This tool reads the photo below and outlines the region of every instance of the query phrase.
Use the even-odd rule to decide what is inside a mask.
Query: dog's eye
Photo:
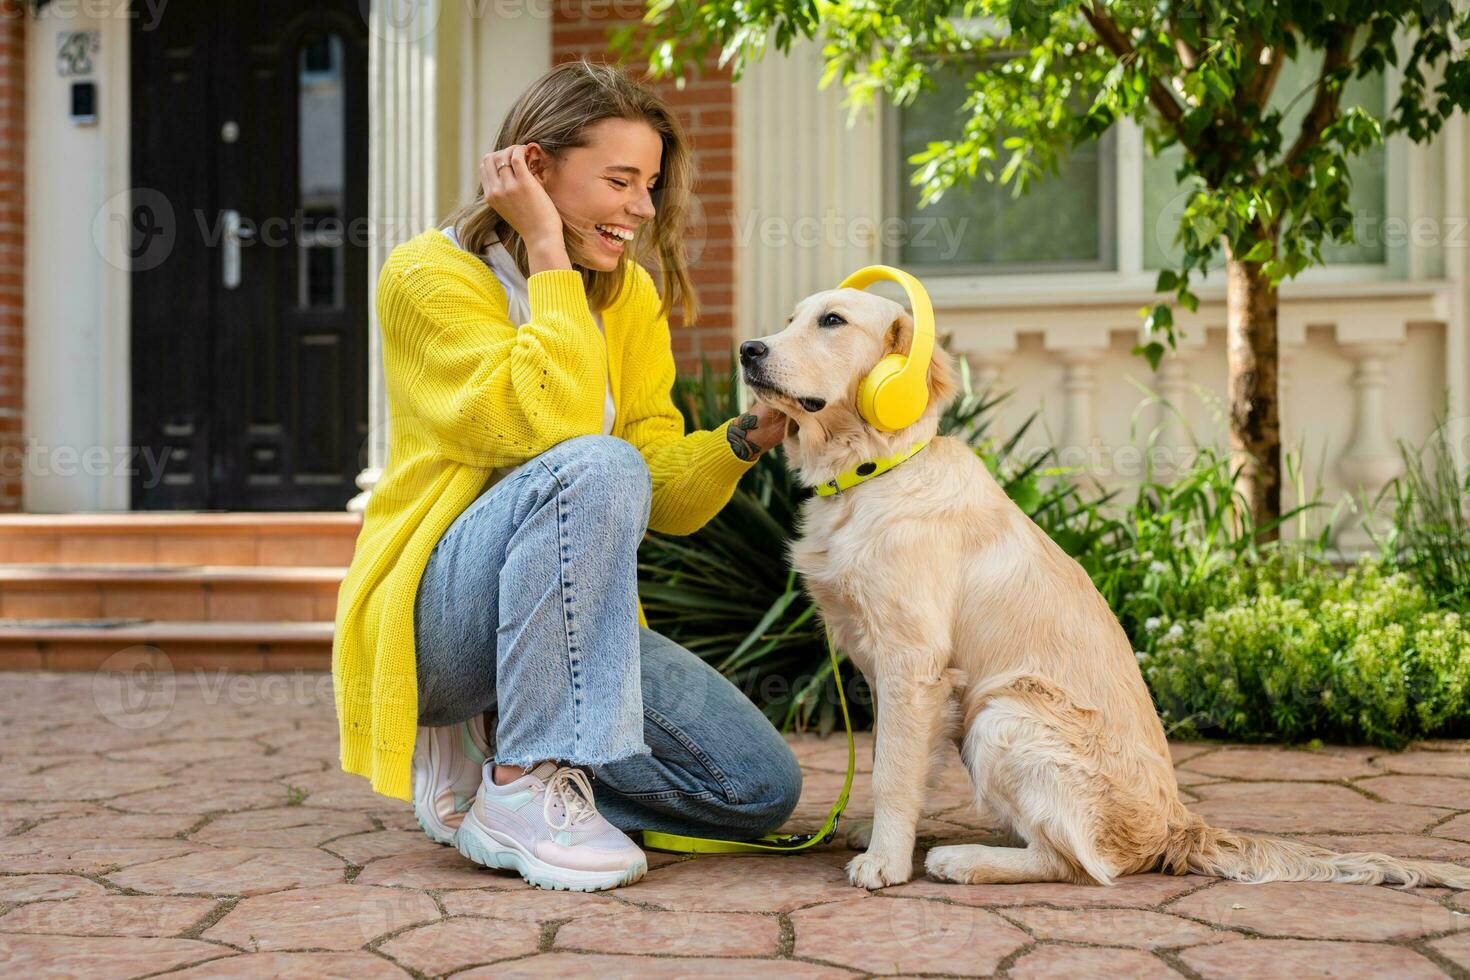
[[[824,327],[834,327],[844,325],[846,321],[838,314],[834,312],[830,312],[823,315],[819,320],[819,326]]]

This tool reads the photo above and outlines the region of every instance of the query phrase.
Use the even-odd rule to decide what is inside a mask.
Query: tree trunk
[[[1263,273],[1261,263],[1244,263],[1229,255],[1227,262],[1227,350],[1232,468],[1241,467],[1235,488],[1247,503],[1257,527],[1274,521],[1281,513],[1282,466],[1278,393],[1278,292]],[[1259,540],[1275,540],[1279,533],[1274,529],[1259,534]]]

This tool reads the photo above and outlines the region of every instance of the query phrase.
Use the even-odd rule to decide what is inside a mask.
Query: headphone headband
[[[913,424],[923,413],[928,401],[927,376],[933,353],[935,327],[932,307],[928,294],[917,278],[902,270],[887,265],[872,265],[860,269],[846,277],[837,288],[863,289],[880,279],[897,282],[907,294],[914,326],[912,344],[908,354],[887,354],[864,380],[859,390],[859,412],[870,424],[883,431],[895,431]]]

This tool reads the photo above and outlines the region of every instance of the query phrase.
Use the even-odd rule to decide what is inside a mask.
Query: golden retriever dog
[[[872,827],[848,835],[852,846],[866,849],[845,868],[852,883],[871,890],[910,879],[917,827],[934,763],[956,743],[972,781],[977,808],[1017,846],[955,845],[930,849],[924,867],[934,878],[961,883],[1063,882],[1109,884],[1121,876],[1157,870],[1251,881],[1294,880],[1470,887],[1470,869],[1373,853],[1338,853],[1301,842],[1217,830],[1189,812],[1180,799],[1166,739],[1126,634],[1087,574],[1012,502],[971,448],[958,438],[938,437],[897,467],[832,496],[814,496],[804,503],[790,557],[838,644],[865,675],[876,697]],[[876,294],[840,288],[800,301],[783,331],[740,345],[743,375],[756,396],[791,416],[783,446],[804,485],[816,486],[869,459],[889,457],[936,433],[940,416],[958,393],[952,355],[936,345],[927,376],[928,406],[919,421],[898,432],[880,432],[858,416],[858,383],[885,354],[909,350],[914,325],[902,306]]]

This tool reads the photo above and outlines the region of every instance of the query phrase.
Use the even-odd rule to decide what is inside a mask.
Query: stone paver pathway
[[[330,680],[321,674],[255,675],[197,672],[139,681],[109,674],[0,674],[0,968],[9,977],[437,977],[441,976],[818,977],[873,975],[1213,977],[1470,977],[1470,893],[1314,884],[1244,885],[1199,877],[1137,876],[1109,889],[1064,885],[962,886],[925,879],[922,850],[937,843],[990,839],[971,813],[966,776],[956,756],[921,825],[915,880],[868,895],[848,885],[842,867],[852,855],[839,841],[801,856],[677,856],[650,852],[651,872],[635,886],[593,895],[531,890],[512,873],[482,870],[422,836],[407,805],[371,794],[362,780],[338,772]],[[1397,754],[1363,748],[1328,748],[1318,752],[1194,743],[1175,745],[1179,777],[1198,813],[1223,826],[1288,834],[1342,849],[1373,849],[1470,865],[1470,742],[1438,742]],[[812,829],[823,817],[842,784],[846,739],[792,737],[806,773],[804,795],[790,829]],[[863,735],[849,818],[870,814],[869,740]]]

